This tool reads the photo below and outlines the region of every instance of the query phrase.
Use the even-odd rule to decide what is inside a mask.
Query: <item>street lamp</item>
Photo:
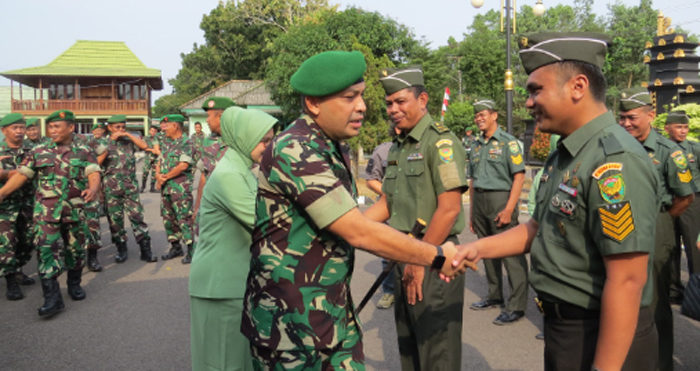
[[[513,73],[511,67],[511,40],[510,33],[516,34],[515,23],[515,0],[501,0],[501,31],[506,33],[506,66],[504,86],[506,94],[506,110],[507,132],[512,134],[513,130],[513,90],[514,86],[513,77]],[[533,14],[537,16],[542,16],[546,10],[541,0],[538,0],[533,8]],[[471,0],[472,7],[479,9],[484,4],[484,0]],[[513,17],[511,17],[511,11],[513,11]],[[505,32],[504,30],[504,20],[505,21]]]

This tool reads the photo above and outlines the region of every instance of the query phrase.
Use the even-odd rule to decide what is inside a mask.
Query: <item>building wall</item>
[[[12,91],[14,91],[14,97],[19,100],[19,94],[20,90],[18,84],[13,87],[9,86],[0,86],[0,117],[3,117],[11,112],[11,105]],[[37,100],[40,95],[40,89],[36,89],[26,86],[22,86],[22,95],[24,99],[33,99],[35,91],[36,90]],[[44,98],[47,99],[48,97],[48,93],[47,89],[44,89]]]

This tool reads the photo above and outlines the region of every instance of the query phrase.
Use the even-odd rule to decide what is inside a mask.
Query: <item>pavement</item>
[[[180,258],[163,262],[160,257],[169,248],[160,216],[158,194],[145,193],[140,195],[146,211],[145,219],[149,225],[154,251],[160,258],[157,263],[146,264],[138,259],[138,248],[129,229],[129,259],[123,264],[114,264],[116,248],[111,242],[106,217],[101,219],[103,247],[97,256],[105,269],[100,273],[86,272],[82,279],[88,297],[80,302],[72,301],[66,293],[65,274],[59,278],[66,309],[52,318],[40,318],[36,311],[44,303],[40,284],[22,287],[26,299],[12,303],[0,296],[0,348],[1,370],[190,370],[190,358],[188,278],[189,266],[181,264]],[[507,327],[492,324],[499,310],[474,311],[467,306],[487,293],[483,264],[479,272],[467,272],[465,287],[465,302],[462,344],[462,369],[480,371],[526,371],[543,370],[543,342],[535,339],[542,325],[542,318],[531,299],[524,319]],[[374,306],[382,294],[378,292],[360,315],[363,328],[367,370],[400,370],[392,310],[379,310]],[[700,323],[679,314],[679,308],[674,306],[676,341],[676,371],[700,370],[700,355],[696,343],[700,337]],[[357,255],[352,287],[354,301],[358,303],[381,270],[381,259],[360,250]],[[23,270],[36,279],[36,257]],[[476,237],[466,230],[460,237],[461,242],[473,241]],[[688,281],[687,268],[683,267],[683,280]]]

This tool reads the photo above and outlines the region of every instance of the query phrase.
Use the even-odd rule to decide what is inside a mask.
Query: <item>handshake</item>
[[[478,269],[477,263],[479,259],[478,258],[477,250],[469,244],[463,245],[455,245],[451,242],[447,242],[441,246],[445,257],[445,262],[439,274],[440,278],[448,282],[454,277],[465,273],[468,268],[477,271]]]

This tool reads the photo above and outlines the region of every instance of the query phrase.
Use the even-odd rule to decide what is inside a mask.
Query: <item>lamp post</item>
[[[512,135],[513,129],[513,86],[514,88],[513,73],[511,67],[511,40],[510,33],[516,34],[515,9],[515,0],[501,0],[501,32],[505,32],[506,36],[506,66],[504,86],[506,94],[506,112],[507,132]],[[540,16],[544,14],[545,10],[542,0],[538,0],[533,8],[533,15]],[[477,9],[484,5],[484,0],[470,0],[473,7]],[[511,18],[511,11],[514,13]]]

